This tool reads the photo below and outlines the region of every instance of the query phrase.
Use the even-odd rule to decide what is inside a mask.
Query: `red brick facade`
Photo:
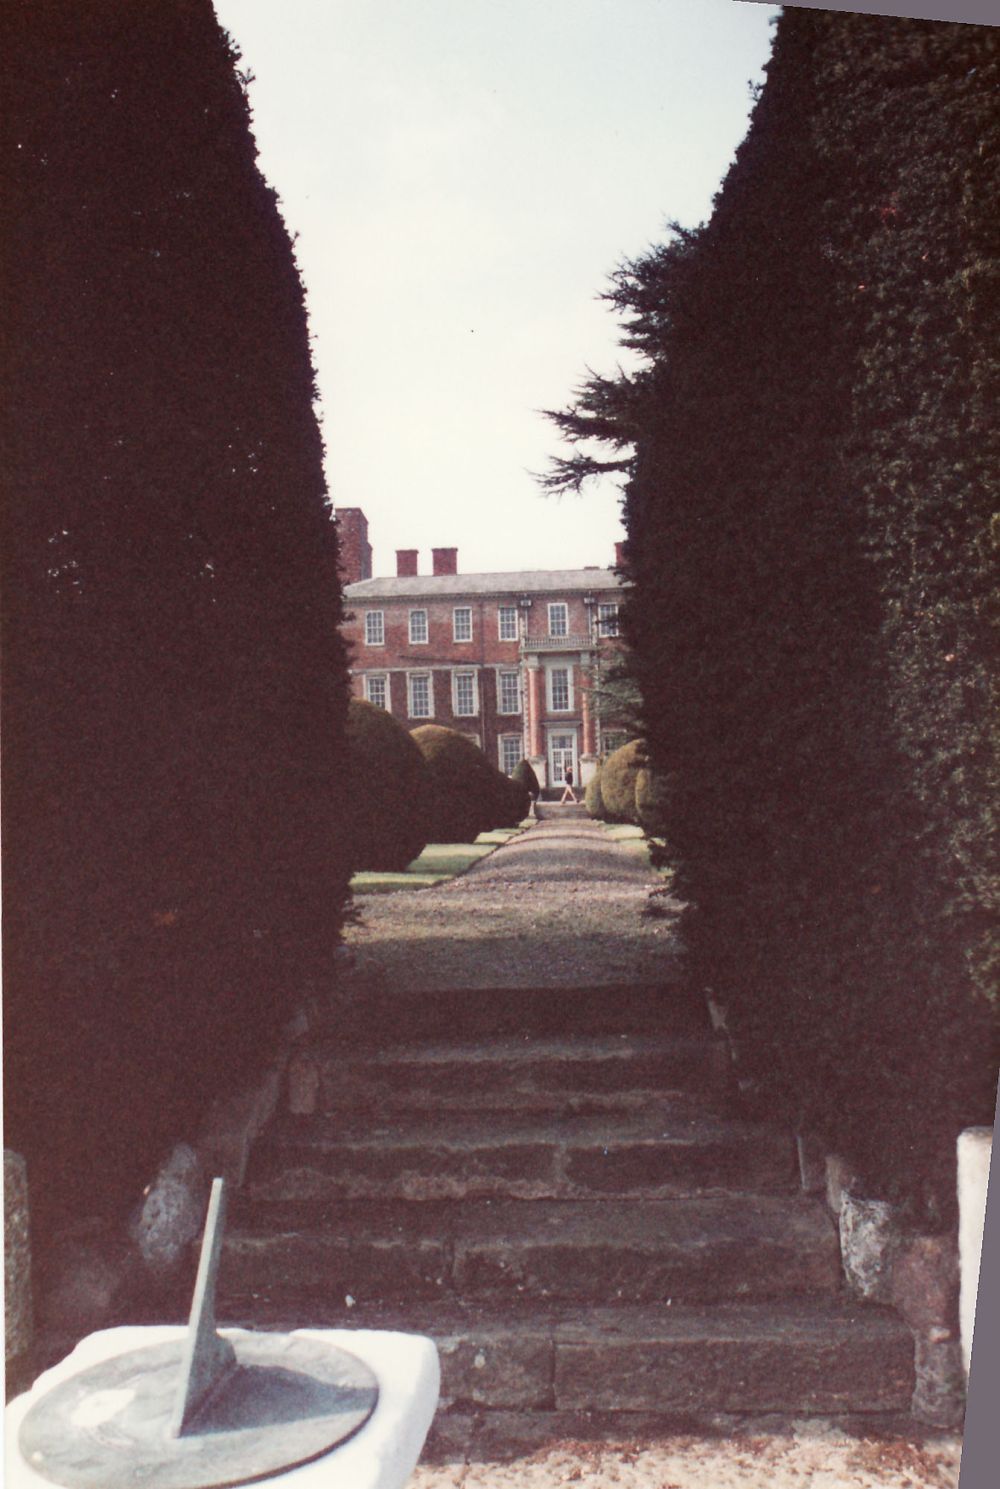
[[[560,786],[569,766],[577,783],[586,782],[606,741],[591,692],[592,684],[618,646],[616,618],[622,583],[612,568],[460,575],[456,549],[434,549],[432,576],[416,575],[413,550],[398,551],[396,577],[354,582],[347,587],[345,631],[350,645],[353,692],[385,707],[409,729],[430,721],[448,726],[474,738],[490,760],[508,773],[522,756],[530,760],[543,786]]]

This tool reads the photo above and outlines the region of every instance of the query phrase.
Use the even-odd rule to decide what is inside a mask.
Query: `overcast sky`
[[[621,530],[617,489],[610,482],[581,499],[546,499],[532,478],[559,444],[541,409],[564,406],[587,367],[612,372],[617,361],[615,317],[596,299],[615,265],[663,238],[666,221],[701,222],[745,129],[750,106],[748,82],[761,80],[775,9],[733,0],[215,0],[217,15],[244,53],[262,171],[279,194],[306,284],[333,503],[363,508],[369,520],[376,574],[394,573],[396,547],[419,548],[424,573],[432,546],[457,546],[462,571],[607,564]]]

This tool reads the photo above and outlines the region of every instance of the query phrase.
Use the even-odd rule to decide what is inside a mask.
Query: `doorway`
[[[578,783],[579,779],[576,756],[577,740],[577,730],[564,730],[557,732],[550,732],[548,739],[549,767],[549,779],[552,786],[563,786],[565,782],[565,772],[568,767],[572,770],[574,783]]]

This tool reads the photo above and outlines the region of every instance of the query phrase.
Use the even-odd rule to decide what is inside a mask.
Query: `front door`
[[[549,733],[549,778],[552,786],[561,786],[565,784],[565,773],[567,768],[572,769],[574,782],[579,780],[576,758],[577,735],[575,729]]]

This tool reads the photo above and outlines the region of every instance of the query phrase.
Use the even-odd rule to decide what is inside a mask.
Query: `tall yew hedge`
[[[663,832],[676,865],[691,976],[728,1006],[745,1070],[779,1111],[850,1156],[869,1189],[905,1196],[933,1219],[949,1213],[955,1132],[966,1122],[991,1121],[997,1074],[994,972],[996,743],[989,700],[996,529],[990,522],[1000,446],[996,417],[1000,268],[994,231],[1000,174],[1000,35],[991,28],[788,10],[778,23],[766,83],[708,223],[621,267],[608,294],[623,316],[624,340],[646,354],[643,371],[558,417],[570,438],[596,433],[593,406],[635,445],[625,498],[632,591],[625,612],[653,763],[672,780]],[[579,484],[587,464],[560,461],[549,485]]]
[[[2,59],[6,111],[3,144],[10,364],[8,492],[4,516],[4,964],[7,1143],[27,1153],[35,1205],[44,1208],[133,1194],[166,1140],[189,1131],[207,1097],[240,1081],[269,1053],[294,996],[327,973],[339,933],[348,872],[339,807],[346,678],[334,531],[325,495],[303,292],[276,198],[258,173],[243,80],[208,0],[39,0],[4,7]]]

